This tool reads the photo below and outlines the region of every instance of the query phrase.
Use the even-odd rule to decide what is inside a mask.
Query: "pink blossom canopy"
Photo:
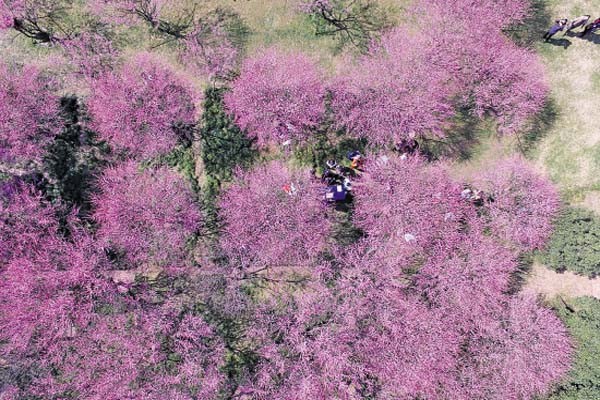
[[[164,167],[141,170],[136,162],[130,161],[115,167],[108,168],[101,177],[99,183],[100,192],[94,199],[95,206],[94,219],[100,224],[96,236],[105,247],[113,247],[117,252],[124,251],[126,260],[135,266],[148,267],[153,266],[176,269],[185,265],[185,244],[190,235],[199,228],[200,214],[188,184],[177,174]]]
[[[539,249],[545,244],[552,231],[552,223],[558,212],[560,203],[557,191],[549,181],[534,169],[521,157],[512,157],[499,161],[474,179],[476,186],[490,195],[494,201],[487,203],[486,208],[488,212],[489,225],[493,233],[502,239],[525,250]]]
[[[257,144],[262,147],[272,143],[278,144],[289,139],[301,141],[310,136],[310,129],[314,129],[321,121],[325,110],[324,102],[325,90],[322,73],[312,60],[300,53],[287,54],[275,49],[268,49],[246,60],[242,65],[240,75],[233,83],[231,91],[225,95],[225,103],[230,112],[234,115],[236,123],[243,129],[247,130],[249,136],[257,139]]]
[[[132,157],[139,158],[151,157],[166,153],[177,144],[177,136],[174,128],[179,124],[194,124],[196,116],[194,93],[189,85],[175,74],[170,68],[148,54],[142,54],[123,66],[120,71],[107,73],[93,82],[92,95],[89,101],[89,107],[93,118],[92,125],[104,139],[118,151],[123,152]]]
[[[60,128],[58,114],[59,99],[52,91],[52,81],[43,75],[36,67],[30,66],[19,68],[0,63],[0,162],[17,163],[39,162],[45,152],[45,148],[59,132]]]
[[[251,171],[240,173],[237,182],[226,190],[219,203],[224,226],[221,242],[222,248],[231,259],[232,265],[243,268],[245,272],[262,270],[266,268],[299,269],[310,267],[320,252],[325,249],[331,224],[327,218],[327,209],[320,199],[319,183],[306,171],[294,170],[282,162],[275,161]]]

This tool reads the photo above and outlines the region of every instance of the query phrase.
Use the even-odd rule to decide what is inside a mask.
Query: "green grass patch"
[[[595,90],[599,90],[600,88],[600,71],[595,71],[591,76],[591,80],[593,87]]]

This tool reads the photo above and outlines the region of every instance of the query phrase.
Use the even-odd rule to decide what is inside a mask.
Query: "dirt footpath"
[[[590,279],[584,276],[577,275],[571,272],[558,273],[545,267],[544,265],[536,262],[533,266],[524,289],[533,291],[543,295],[549,299],[559,295],[566,297],[570,297],[591,296],[600,299],[600,278]]]

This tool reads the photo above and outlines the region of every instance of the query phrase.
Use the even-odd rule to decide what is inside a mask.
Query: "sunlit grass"
[[[592,41],[575,37],[563,36],[572,43],[566,48],[540,42],[537,48],[547,67],[547,78],[551,88],[551,96],[555,101],[559,111],[555,122],[534,153],[534,158],[545,168],[552,180],[556,182],[566,195],[567,199],[576,202],[586,196],[585,192],[600,187],[600,105],[600,67],[598,63],[600,56],[600,46]],[[572,18],[584,14],[592,14],[600,8],[600,0],[576,0],[568,2],[549,1],[550,14],[557,18],[562,17]]]

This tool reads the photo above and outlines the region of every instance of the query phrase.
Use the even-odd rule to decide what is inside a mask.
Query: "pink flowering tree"
[[[456,233],[464,228],[465,222],[474,220],[473,211],[460,197],[461,187],[453,182],[438,164],[428,165],[421,157],[409,157],[405,159],[395,154],[374,157],[365,168],[370,172],[354,187],[355,203],[353,223],[366,233],[366,241],[375,252],[379,253],[393,264],[413,256],[419,259],[443,245],[448,241],[456,240]]]
[[[60,128],[59,109],[59,99],[53,92],[53,82],[35,67],[27,66],[21,68],[0,64],[0,164],[1,172],[17,175],[23,175],[34,165],[39,165],[43,156],[46,147],[59,132]]]
[[[298,141],[305,140],[310,134],[310,130],[315,128],[322,120],[325,110],[324,102],[325,94],[322,72],[309,58],[301,54],[286,54],[276,49],[268,49],[257,55],[246,60],[242,66],[240,76],[233,82],[231,91],[225,95],[225,105],[235,118],[236,123],[243,129],[247,130],[249,136],[256,139],[259,146],[264,147],[291,139]]]
[[[63,379],[48,379],[53,385],[39,385],[45,394],[67,390],[72,391],[87,399],[114,398],[149,399],[156,400],[168,398],[190,400],[195,398],[216,399],[225,377],[220,370],[223,364],[223,343],[215,334],[212,328],[200,317],[169,305],[145,310],[130,304],[130,309],[123,313],[105,316],[97,316],[87,331],[73,339],[57,356],[63,357],[59,362]]]
[[[259,342],[258,351],[261,358],[252,382],[240,388],[239,393],[259,399],[277,398],[288,399],[341,397],[346,399],[381,398],[455,398],[463,400],[481,398],[500,400],[508,398],[532,398],[546,393],[566,372],[570,360],[571,346],[566,330],[550,310],[543,308],[531,297],[515,297],[501,293],[509,271],[514,264],[498,257],[511,256],[509,251],[479,250],[474,242],[464,247],[466,262],[453,259],[450,263],[432,262],[428,273],[420,277],[424,280],[432,279],[426,287],[429,298],[424,302],[420,291],[411,289],[411,279],[390,279],[378,272],[383,269],[369,261],[361,265],[358,259],[345,264],[334,284],[312,283],[292,298],[279,299],[260,310],[250,333]],[[482,288],[478,284],[484,287],[490,298],[476,292]],[[474,293],[472,308],[465,297]],[[437,265],[439,269],[435,278],[430,275]],[[460,269],[443,269],[461,263]],[[450,281],[458,282],[459,287],[452,289]],[[501,269],[489,263],[505,263]],[[485,245],[493,248],[494,242],[488,240]],[[487,257],[481,261],[476,258],[483,254]],[[458,293],[460,289],[468,290],[467,294]],[[493,274],[498,271],[503,275],[499,278]]]
[[[402,158],[394,155],[374,158],[366,167],[369,172],[355,186],[354,224],[364,230],[367,237],[348,247],[334,250],[335,260],[329,265],[318,264],[312,280],[292,295],[278,294],[259,309],[251,335],[256,338],[261,358],[253,380],[241,388],[239,393],[262,399],[272,398],[293,399],[312,397],[359,399],[364,398],[431,398],[486,399],[527,398],[542,395],[565,374],[570,359],[571,349],[566,331],[557,318],[531,298],[509,294],[509,278],[518,268],[514,252],[484,234],[485,223],[480,220],[475,206],[461,197],[461,188],[446,175],[441,165],[426,163],[417,157]],[[525,347],[530,339],[536,351]],[[546,337],[541,333],[547,330],[553,331]]]
[[[406,29],[397,28],[382,37],[380,44],[373,47],[369,54],[361,58],[357,64],[343,70],[332,84],[332,108],[337,126],[346,128],[350,135],[368,138],[370,142],[379,145],[385,145],[399,141],[404,138],[418,136],[443,136],[446,122],[454,114],[451,99],[455,92],[449,83],[453,72],[444,65],[430,62],[439,58],[432,50],[432,38],[421,32],[413,33]]]
[[[374,278],[369,269],[378,267],[370,264],[356,264],[353,269],[344,273],[344,278],[340,282],[343,295],[347,298],[339,311],[343,319],[342,326],[346,326],[355,341],[353,359],[358,361],[357,370],[362,382],[361,386],[378,398],[428,398],[445,397],[448,387],[452,382],[460,336],[455,332],[448,329],[439,310],[432,310],[417,297],[412,295],[401,281],[393,280]],[[337,340],[345,340],[343,335]]]
[[[35,344],[29,343],[27,348],[20,351],[24,354],[38,354],[35,366],[37,373],[21,394],[52,398],[67,392],[75,393],[82,399],[114,398],[155,399],[173,398],[190,400],[195,398],[216,399],[226,379],[222,371],[225,349],[222,341],[205,321],[174,302],[151,308],[147,306],[143,308],[133,301],[122,296],[104,297],[103,307],[111,306],[112,312],[96,313],[90,300],[98,300],[97,293],[83,297],[84,292],[76,286],[77,290],[67,302],[67,292],[63,289],[62,298],[46,300],[48,304],[34,308],[41,311],[33,315],[30,302],[22,302],[23,306],[10,312],[8,316],[14,316],[19,310],[25,316],[42,318],[36,320],[37,328]],[[17,327],[5,332],[15,331],[25,333],[25,325],[19,325],[14,322],[10,325]],[[61,308],[67,308],[68,314],[62,315],[56,312]],[[17,362],[11,353],[10,361]],[[59,328],[57,336],[53,328]],[[43,322],[51,322],[48,327]]]
[[[57,236],[58,226],[55,216],[57,208],[48,203],[43,201],[41,194],[30,187],[17,183],[8,182],[4,185],[0,198],[0,257],[4,262],[25,256],[30,250],[31,243],[39,243],[42,249],[45,238],[52,240]]]
[[[99,192],[93,200],[95,205],[94,220],[99,224],[97,235],[101,245],[107,248],[112,248],[118,252],[123,251],[125,259],[134,267],[150,268],[154,266],[173,271],[185,265],[185,249],[186,241],[199,227],[201,217],[188,184],[177,174],[164,167],[141,170],[137,163],[131,161],[114,167],[108,168],[99,179]]]
[[[524,17],[528,6],[522,1],[510,1],[505,10],[503,4],[492,1],[450,3],[434,0],[421,0],[411,7],[411,12],[416,16],[409,26],[405,24],[384,34],[380,43],[373,45],[367,55],[358,60],[357,64],[342,70],[332,84],[332,108],[337,126],[346,128],[351,135],[365,138],[377,145],[386,145],[408,137],[420,136],[439,139],[451,135],[456,109],[466,109],[479,118],[494,118],[498,123],[498,131],[502,134],[516,134],[527,128],[532,117],[542,109],[548,89],[543,76],[543,67],[537,56],[529,50],[519,48],[501,33],[502,28]]]
[[[549,391],[564,375],[568,371],[572,346],[565,327],[552,311],[540,305],[533,294],[524,294],[507,299],[507,306],[492,319],[481,315],[475,316],[472,330],[465,341],[463,361],[458,372],[458,385],[455,389],[454,397],[460,399],[487,398],[485,399],[536,398],[546,395]]]
[[[112,64],[115,52],[111,42],[108,38],[106,27],[101,26],[94,21],[86,14],[78,15],[77,22],[69,15],[74,12],[73,2],[68,0],[1,0],[0,5],[0,31],[4,29],[11,29],[30,39],[36,44],[55,45],[61,47],[66,53],[69,63],[75,65],[80,73],[86,76],[96,75]]]
[[[456,318],[457,323],[464,323],[465,316],[469,314],[482,315],[501,308],[504,293],[509,290],[510,275],[518,270],[518,264],[512,252],[500,246],[490,238],[486,238],[481,232],[474,231],[464,235],[458,241],[450,241],[435,251],[435,254],[426,261],[415,276],[415,280],[421,292],[427,299],[429,303],[441,309],[449,320]]]
[[[179,59],[187,66],[193,70],[212,78],[229,79],[239,66],[239,62],[242,55],[248,29],[238,14],[225,8],[218,8],[204,14],[191,26],[189,31],[179,43]]]
[[[93,309],[92,298],[103,298],[110,292],[111,286],[100,274],[101,269],[106,267],[106,261],[102,255],[94,251],[93,241],[83,234],[77,234],[75,238],[78,242],[75,246],[63,240],[60,235],[55,234],[52,238],[44,238],[39,244],[43,246],[43,251],[30,250],[25,254],[8,262],[1,271],[0,315],[1,339],[6,342],[1,349],[1,353],[11,360],[22,362],[28,354],[48,351],[60,341],[67,340],[86,327],[90,320]]]
[[[63,21],[68,9],[71,9],[72,2],[63,0],[46,0],[42,1],[30,0],[2,0],[0,3],[0,29],[13,29],[22,35],[33,40],[34,43],[56,43],[67,36],[71,33],[71,27]]]
[[[472,29],[480,29],[476,24],[481,24],[485,29],[498,33],[504,28],[509,25],[523,20],[531,10],[531,2],[527,0],[509,0],[501,2],[494,0],[457,0],[450,3],[443,0],[419,0],[414,6],[413,11],[418,12],[419,17],[432,12],[439,13],[443,12],[450,14],[454,17],[474,25]]]
[[[77,72],[83,76],[90,79],[95,79],[104,74],[108,73],[115,68],[116,60],[118,53],[109,39],[104,35],[92,32],[83,32],[74,37],[61,42],[66,55],[68,56],[69,63],[75,66]]]
[[[194,124],[196,119],[195,96],[190,86],[167,66],[148,54],[140,54],[135,59],[124,65],[120,71],[106,74],[92,83],[92,94],[89,100],[89,108],[93,118],[92,125],[102,137],[118,151],[136,158],[151,157],[166,153],[174,147],[177,142],[176,126]]]
[[[544,69],[537,55],[525,49],[517,47],[505,38],[500,36],[490,39],[480,39],[476,57],[471,58],[473,68],[477,70],[471,81],[476,82],[469,93],[475,98],[474,112],[478,117],[491,116],[497,121],[499,134],[515,134],[523,131],[528,128],[532,118],[543,108],[548,90],[548,86],[544,78]]]
[[[308,172],[294,170],[281,162],[275,161],[248,172],[239,172],[238,182],[226,189],[219,202],[220,212],[224,225],[220,243],[231,264],[249,275],[261,272],[290,271],[300,272],[311,267],[319,255],[326,247],[331,224],[327,217],[327,209],[321,200],[320,186]]]
[[[0,199],[0,255],[3,261],[0,273],[0,356],[18,368],[29,369],[32,365],[43,370],[48,366],[46,357],[63,342],[67,341],[87,326],[93,313],[92,299],[103,299],[111,295],[111,286],[103,278],[101,272],[108,264],[102,254],[97,252],[92,237],[75,225],[72,217],[68,217],[70,240],[66,240],[59,229],[59,224],[56,218],[57,207],[45,202],[37,192],[27,186],[19,185]]]
[[[421,16],[417,22],[421,30],[438,39],[434,41],[432,51],[436,55],[432,64],[452,71],[452,81],[457,91],[459,104],[466,107],[479,118],[490,117],[497,121],[499,134],[516,134],[527,128],[532,117],[542,109],[548,90],[544,77],[544,70],[538,56],[529,50],[520,48],[502,34],[501,30],[510,24],[522,20],[527,14],[530,5],[526,1],[516,0],[500,3],[493,1],[459,1],[450,3],[434,0],[423,0],[415,4],[413,12]],[[453,26],[452,31],[444,28],[449,25]]]
[[[433,397],[442,394],[443,385],[453,380],[454,357],[457,351],[457,338],[455,332],[446,329],[440,317],[415,298],[405,293],[406,288],[392,280],[379,280],[377,274],[361,267],[353,270],[345,270],[334,288],[318,283],[311,283],[306,290],[286,302],[280,300],[270,307],[261,310],[251,331],[253,336],[260,340],[259,352],[261,360],[251,385],[242,389],[254,398],[263,399],[342,398],[347,399]]]
[[[507,242],[523,250],[541,249],[552,232],[552,223],[557,214],[560,204],[559,197],[556,189],[547,179],[537,172],[523,159],[519,157],[512,157],[500,161],[474,179],[474,185],[490,196],[492,201],[488,201],[485,206],[487,220],[492,233],[502,240]]]
[[[86,13],[81,13],[81,8],[71,0],[1,0],[0,5],[0,30],[10,29],[27,38],[31,39],[34,44],[55,45],[60,45],[71,40],[82,33],[97,33],[105,29]],[[72,17],[77,13],[77,18]]]
[[[61,397],[65,392],[75,393],[81,399],[95,399],[112,396],[135,399],[196,398],[215,399],[224,385],[225,377],[222,371],[225,351],[223,341],[201,316],[190,311],[193,302],[203,297],[202,293],[191,292],[184,303],[169,292],[169,301],[157,303],[151,287],[140,284],[135,287],[136,298],[120,290],[110,273],[111,266],[96,238],[79,227],[75,219],[69,217],[69,239],[65,238],[59,230],[59,224],[55,217],[55,207],[47,203],[34,191],[24,186],[15,185],[10,188],[3,187],[0,203],[0,233],[3,264],[0,271],[0,357],[13,367],[26,373],[36,370],[27,384],[13,390],[15,396]],[[176,199],[186,187],[169,186],[176,196],[160,196],[165,202],[178,210],[183,206]],[[127,193],[127,189],[112,187],[118,193]],[[162,185],[154,181],[154,190]],[[122,237],[132,233],[123,230]],[[173,243],[162,243],[170,247]]]

